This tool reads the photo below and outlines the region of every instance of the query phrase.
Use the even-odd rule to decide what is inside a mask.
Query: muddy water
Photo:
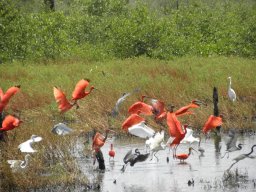
[[[245,159],[234,165],[231,170],[234,174],[228,178],[224,176],[224,172],[233,163],[232,159],[240,154],[250,152],[252,144],[256,144],[256,136],[240,137],[237,142],[245,144],[242,150],[230,153],[229,158],[221,158],[225,150],[224,138],[219,144],[216,139],[212,138],[202,142],[201,147],[205,149],[204,156],[200,156],[195,152],[187,159],[185,163],[180,163],[180,161],[172,159],[172,153],[169,154],[167,149],[164,151],[159,151],[157,155],[159,162],[156,158],[135,164],[134,167],[127,166],[126,171],[122,174],[120,170],[123,164],[123,158],[130,148],[138,148],[142,151],[145,150],[144,145],[144,140],[138,140],[124,139],[120,140],[116,139],[114,142],[114,147],[116,154],[114,161],[109,161],[108,154],[110,143],[106,143],[102,150],[105,158],[106,170],[104,174],[97,171],[97,165],[93,166],[91,158],[83,158],[78,161],[82,171],[89,179],[90,182],[100,184],[100,191],[105,192],[136,192],[175,191],[181,192],[184,191],[196,192],[205,191],[233,191],[238,192],[247,191],[256,191],[256,163],[256,159]],[[178,147],[177,153],[188,153],[188,144],[183,144]],[[194,185],[189,186],[188,181],[194,179]],[[197,144],[192,144],[193,148],[197,149]],[[169,156],[170,161],[167,164],[166,157]],[[252,154],[256,156],[256,151]],[[112,183],[116,179],[116,184]],[[236,172],[238,176],[234,176]],[[222,181],[226,178],[225,182]]]

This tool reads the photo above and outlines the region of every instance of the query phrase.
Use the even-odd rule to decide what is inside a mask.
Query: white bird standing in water
[[[236,95],[235,91],[231,88],[231,77],[228,77],[229,81],[228,92],[228,96],[229,98],[233,103],[236,99]]]
[[[24,161],[20,160],[7,160],[8,164],[10,164],[10,168],[11,168],[13,172],[16,172],[22,169],[25,169],[28,165],[29,161],[29,157],[30,158],[32,157],[28,154],[26,154],[25,159]]]
[[[42,140],[42,137],[36,136],[37,135],[33,135],[30,137],[32,138],[20,144],[18,147],[19,148],[21,152],[29,153],[33,153],[38,151],[36,150],[34,150],[31,145],[35,142],[38,142]]]

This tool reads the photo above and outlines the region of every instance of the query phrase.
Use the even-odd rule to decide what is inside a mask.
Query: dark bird
[[[227,153],[229,158],[229,152],[233,152],[239,150],[243,149],[242,148],[242,145],[244,145],[240,143],[236,146],[238,136],[236,132],[234,131],[236,130],[230,130],[226,139],[226,151],[223,157],[221,158],[224,158]]]
[[[132,153],[132,149],[128,151],[123,160],[123,163],[124,161],[125,165],[123,165],[122,169],[120,170],[124,172],[126,167],[128,164],[129,162],[130,164],[130,166],[134,166],[134,164],[138,162],[142,162],[144,161],[149,157],[150,153],[142,154],[139,152],[139,149],[135,149],[135,153]]]
[[[231,165],[227,170],[228,172],[233,166],[234,165],[240,161],[246,158],[250,158],[253,159],[256,157],[254,156],[250,156],[253,152],[254,151],[254,147],[256,147],[256,145],[254,145],[251,147],[251,151],[250,152],[246,154],[242,154],[233,159],[235,162],[232,164]]]

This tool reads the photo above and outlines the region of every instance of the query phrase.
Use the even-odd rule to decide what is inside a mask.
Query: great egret
[[[52,133],[59,135],[66,135],[73,131],[73,130],[66,125],[67,124],[61,123],[59,123],[55,125],[54,126],[52,130],[51,129]]]
[[[229,81],[228,92],[228,96],[229,98],[233,103],[236,99],[236,95],[235,91],[231,88],[231,77],[228,77]]]
[[[246,154],[242,154],[233,159],[235,162],[232,164],[231,165],[227,170],[228,172],[233,166],[234,165],[240,161],[246,158],[249,158],[254,159],[255,157],[254,156],[250,156],[253,152],[254,151],[254,147],[256,147],[256,145],[254,145],[251,147],[251,151],[250,152]]]
[[[36,150],[34,150],[31,145],[35,142],[38,142],[42,140],[42,137],[36,136],[37,135],[32,135],[30,139],[20,144],[18,147],[19,148],[21,152],[29,153],[33,153],[38,151]]]
[[[244,144],[239,143],[237,147],[236,145],[238,136],[236,132],[234,130],[230,130],[228,135],[226,139],[226,151],[223,157],[221,158],[224,158],[227,153],[229,158],[229,152],[238,151],[236,150],[240,150],[242,149],[242,145]]]
[[[140,137],[141,138],[148,138],[152,137],[155,133],[155,131],[150,127],[146,125],[144,121],[141,122],[132,126],[128,128],[128,132],[133,135],[136,136]]]
[[[25,155],[25,159],[24,161],[20,160],[7,160],[8,164],[10,164],[10,168],[11,168],[13,172],[16,172],[20,170],[24,169],[28,166],[29,160],[29,159],[32,157],[28,154]]]
[[[195,138],[193,135],[193,130],[188,128],[187,127],[187,132],[185,136],[181,142],[180,143],[186,144],[187,143],[191,144],[195,142],[199,142],[199,138]]]

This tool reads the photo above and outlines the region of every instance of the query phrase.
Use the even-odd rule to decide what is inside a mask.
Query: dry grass
[[[256,128],[251,119],[256,113],[255,60],[221,57],[203,58],[192,57],[168,61],[151,60],[144,58],[98,62],[92,62],[80,60],[71,60],[46,63],[19,63],[0,65],[1,76],[0,81],[4,92],[8,87],[19,84],[21,85],[21,92],[13,97],[6,111],[14,114],[18,109],[24,122],[19,128],[8,132],[9,141],[2,146],[1,159],[1,181],[8,180],[5,184],[9,183],[14,186],[34,187],[49,184],[55,184],[59,182],[72,182],[81,177],[74,158],[70,156],[69,152],[78,135],[93,129],[97,129],[101,131],[105,128],[110,127],[116,130],[121,130],[121,124],[127,116],[127,108],[143,94],[163,100],[167,104],[173,104],[178,108],[188,104],[191,100],[196,98],[204,101],[209,105],[195,110],[196,115],[182,118],[180,120],[200,129],[209,115],[213,113],[212,94],[213,86],[217,86],[219,93],[219,105],[220,111],[224,116],[224,129],[232,127],[241,128]],[[59,86],[70,99],[75,84],[82,78],[90,78],[92,83],[99,90],[94,90],[88,97],[78,102],[80,106],[79,110],[73,109],[64,114],[59,114],[53,95],[53,86]],[[17,148],[19,144],[30,138],[32,134],[43,136],[43,141],[35,145],[39,152],[33,155],[33,159],[28,171],[17,174],[12,174],[6,162],[7,159],[24,159],[24,155],[19,152]],[[54,124],[65,121],[76,132],[64,140],[52,134],[51,129]],[[131,91],[135,88],[140,88],[141,92],[131,95],[121,106],[120,115],[115,119],[108,116],[118,98],[125,92]],[[232,76],[233,87],[238,95],[238,100],[233,104],[227,98],[227,76]],[[153,127],[158,128],[150,116],[146,118]],[[41,176],[42,173],[49,173],[53,176],[45,177]]]

